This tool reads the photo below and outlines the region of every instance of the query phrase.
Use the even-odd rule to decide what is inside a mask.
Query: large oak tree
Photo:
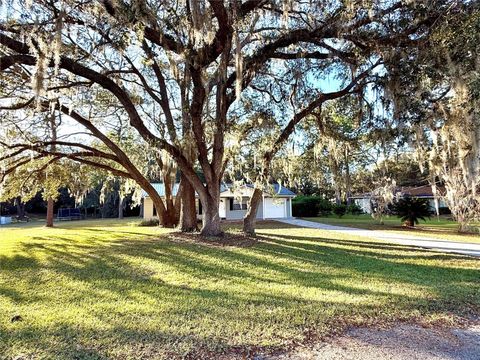
[[[167,203],[155,191],[144,174],[131,159],[131,155],[109,133],[109,129],[118,118],[128,119],[128,124],[142,138],[137,147],[165,153],[174,160],[182,174],[182,195],[191,210],[196,190],[204,211],[202,233],[206,235],[221,235],[219,212],[220,184],[231,155],[252,131],[262,129],[250,113],[259,106],[276,118],[278,130],[261,156],[262,160],[255,183],[256,187],[245,222],[245,231],[252,232],[261,189],[267,181],[271,161],[302,119],[319,109],[326,101],[353,94],[361,94],[369,83],[380,81],[384,64],[393,62],[407,48],[417,46],[428,36],[431,28],[456,6],[457,1],[321,1],[233,0],[229,1],[167,0],[162,2],[139,0],[70,0],[58,1],[38,0],[29,4],[19,1],[11,2],[0,23],[0,66],[2,85],[2,110],[15,113],[2,119],[2,126],[15,128],[21,135],[29,127],[28,119],[42,113],[62,113],[71,120],[69,127],[57,131],[65,137],[53,142],[4,134],[4,174],[30,158],[30,153],[68,159],[104,169],[134,180],[151,196],[163,225],[176,223]],[[102,143],[105,149],[92,145],[91,138]],[[34,146],[17,147],[26,140]],[[332,84],[326,88],[325,83],[329,78]]]

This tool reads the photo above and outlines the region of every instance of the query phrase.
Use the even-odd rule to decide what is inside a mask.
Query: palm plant
[[[404,222],[405,226],[413,227],[417,224],[419,224],[419,220],[426,221],[426,218],[430,218],[431,212],[430,207],[427,200],[413,197],[405,197],[395,202],[394,209],[397,215],[401,217],[401,221]]]

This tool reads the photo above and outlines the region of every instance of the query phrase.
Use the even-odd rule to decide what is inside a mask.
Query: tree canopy
[[[135,181],[153,200],[162,223],[170,225],[176,221],[169,218],[168,205],[153,189],[146,173],[135,160],[137,153],[158,154],[153,157],[162,169],[171,159],[182,173],[182,197],[198,193],[204,211],[202,233],[209,235],[221,234],[218,211],[220,184],[229,162],[252,134],[266,134],[262,148],[257,150],[255,185],[256,191],[249,204],[245,230],[251,233],[260,189],[268,182],[272,161],[304,118],[314,116],[322,123],[321,108],[328,101],[348,96],[371,110],[362,114],[365,119],[374,115],[381,97],[372,100],[369,94],[393,89],[391,80],[412,57],[413,52],[427,48],[433,30],[441,26],[450,14],[463,11],[468,5],[457,1],[315,1],[239,0],[225,1],[169,0],[160,2],[140,0],[107,0],[96,2],[80,0],[48,1],[11,1],[0,17],[1,125],[3,178],[8,177],[21,164],[36,158],[66,159],[96,167]],[[63,114],[66,120],[62,124],[54,153],[33,124],[47,114]],[[124,127],[134,131],[137,141],[135,149],[126,148],[115,134]],[[266,114],[272,121],[264,124],[257,114]],[[200,167],[204,180],[197,174]]]

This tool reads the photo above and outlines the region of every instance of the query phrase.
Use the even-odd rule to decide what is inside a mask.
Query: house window
[[[238,201],[238,199],[232,198],[230,198],[230,209],[231,211],[240,210],[247,210],[247,203],[243,201]]]
[[[155,206],[153,204],[153,216],[157,216],[157,211]]]

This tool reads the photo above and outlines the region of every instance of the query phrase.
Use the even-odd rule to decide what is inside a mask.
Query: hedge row
[[[305,217],[328,216],[332,214],[332,213],[340,217],[344,215],[345,213],[358,215],[362,213],[361,209],[358,205],[354,204],[348,206],[343,204],[337,205],[333,204],[328,200],[319,196],[298,196],[292,200],[292,212],[294,217]]]

